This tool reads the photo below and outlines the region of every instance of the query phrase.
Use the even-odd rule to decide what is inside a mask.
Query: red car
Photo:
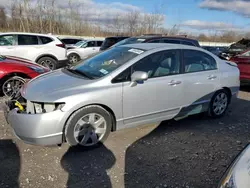
[[[232,61],[238,64],[238,67],[240,71],[240,78],[241,82],[250,83],[250,49],[248,49],[248,50],[241,53],[231,58],[230,61]]]
[[[0,92],[6,96],[10,98],[18,98],[19,96],[19,91],[20,89],[26,81],[35,77],[39,75],[49,71],[49,69],[25,59],[7,56],[0,56]]]

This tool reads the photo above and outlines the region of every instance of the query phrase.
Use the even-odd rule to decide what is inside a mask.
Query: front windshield
[[[125,39],[119,42],[112,46],[113,47],[115,47],[128,44],[141,43],[145,41],[145,39],[141,39],[143,38],[139,39],[141,38],[129,38]]]
[[[76,72],[81,73],[83,74],[81,75],[85,75],[90,78],[97,79],[95,78],[100,78],[110,73],[115,70],[119,67],[140,54],[144,52],[143,50],[139,49],[132,48],[126,47],[116,47],[101,53],[84,61],[78,65],[70,69]]]
[[[85,45],[86,41],[80,41],[75,44],[76,47],[81,47],[84,43]]]

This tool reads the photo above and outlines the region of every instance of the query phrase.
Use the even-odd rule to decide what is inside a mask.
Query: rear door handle
[[[173,80],[169,82],[168,85],[173,86],[180,84],[181,84],[181,81],[177,81]]]
[[[214,75],[209,75],[208,78],[209,80],[213,80],[218,77]]]

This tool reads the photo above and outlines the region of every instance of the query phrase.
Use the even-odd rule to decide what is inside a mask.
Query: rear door
[[[183,57],[182,74],[184,81],[183,80],[184,86],[184,93],[185,98],[186,106],[201,105],[201,110],[205,110],[203,105],[208,105],[215,91],[218,89],[220,80],[218,67],[216,60],[212,56],[207,53],[201,51],[195,50],[190,50],[186,49],[182,51]]]
[[[1,35],[0,38],[0,55],[3,55],[16,56],[16,35]]]

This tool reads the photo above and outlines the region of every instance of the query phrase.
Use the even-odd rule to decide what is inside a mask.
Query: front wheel
[[[110,113],[103,108],[99,106],[95,105],[91,106],[84,107],[73,113],[69,119],[66,125],[65,130],[65,135],[66,141],[70,144],[68,145],[75,146],[85,148],[95,147],[99,145],[106,140],[109,135],[111,131],[112,123],[112,119]]]
[[[26,82],[27,81],[23,78],[18,76],[14,76],[10,78],[5,81],[4,82],[2,86],[2,91],[5,96],[6,97],[10,99],[19,99],[21,95],[20,92],[20,90],[22,87]]]
[[[71,65],[78,63],[81,59],[79,55],[75,53],[72,53],[68,55],[68,58]]]
[[[227,109],[230,102],[230,97],[227,91],[224,90],[220,90],[216,92],[212,98],[210,103],[208,112],[209,116],[210,116],[214,118],[221,117],[225,114]]]

